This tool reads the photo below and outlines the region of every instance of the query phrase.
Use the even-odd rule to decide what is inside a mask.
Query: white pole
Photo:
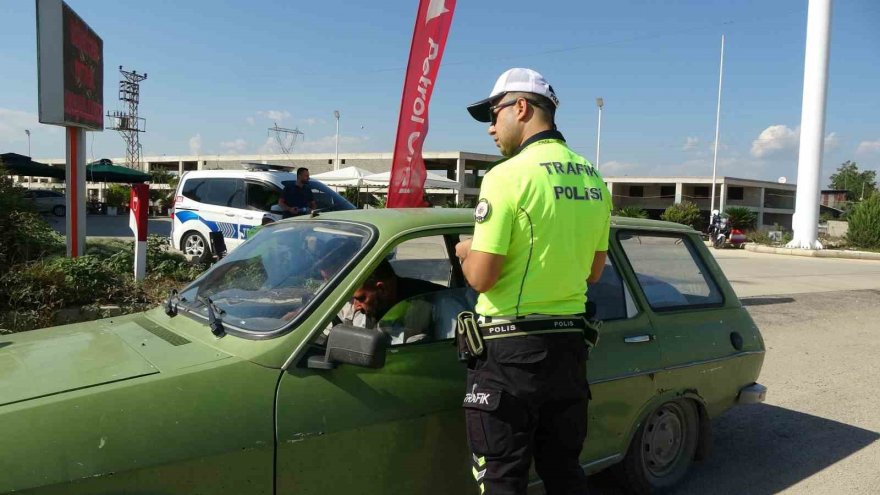
[[[793,219],[793,238],[787,247],[806,249],[823,249],[822,244],[818,240],[819,187],[823,149],[823,143],[830,48],[831,0],[810,0],[808,10],[801,125],[795,212]]]
[[[718,93],[716,115],[716,123],[714,149],[713,165],[710,206],[710,217],[715,208],[715,195],[717,168],[717,163],[720,123],[720,111],[722,90],[723,74],[724,48],[725,37],[722,34],[721,41],[721,50],[720,61],[719,78]]]
[[[595,168],[599,171],[600,148],[601,138],[601,132],[602,112],[604,104],[604,99],[600,97],[596,98],[596,102],[599,109],[598,122],[597,140],[596,159]]]
[[[340,114],[338,110],[334,111],[334,115],[336,119],[336,128],[335,149],[335,153],[334,170],[339,170],[339,158],[338,154],[339,134],[339,122]]]

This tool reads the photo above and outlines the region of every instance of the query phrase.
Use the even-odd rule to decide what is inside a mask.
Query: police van
[[[203,170],[186,172],[181,178],[176,190],[171,214],[172,218],[171,240],[173,247],[200,260],[208,258],[212,253],[210,240],[212,231],[221,233],[228,252],[243,243],[250,229],[260,225],[266,216],[276,220],[283,218],[279,210],[273,211],[272,207],[277,204],[285,185],[296,183],[296,175],[286,167],[282,168],[259,164],[243,164],[246,170]],[[326,185],[311,179],[309,185],[313,193],[318,211],[350,210],[356,207]]]

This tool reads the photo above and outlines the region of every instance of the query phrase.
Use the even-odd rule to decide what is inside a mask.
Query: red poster
[[[421,0],[416,19],[404,85],[397,133],[395,142],[387,207],[424,207],[424,186],[426,171],[422,155],[422,148],[428,129],[428,109],[452,19],[456,0]]]

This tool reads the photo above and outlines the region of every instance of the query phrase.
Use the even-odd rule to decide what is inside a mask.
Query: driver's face
[[[385,284],[380,281],[372,287],[363,286],[356,290],[353,296],[353,302],[354,310],[362,312],[372,318],[378,318],[382,313],[385,289]]]

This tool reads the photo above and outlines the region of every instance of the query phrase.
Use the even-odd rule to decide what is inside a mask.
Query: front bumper
[[[766,400],[767,387],[757,383],[752,384],[742,388],[739,393],[737,400],[737,404],[741,405],[762,403]]]

